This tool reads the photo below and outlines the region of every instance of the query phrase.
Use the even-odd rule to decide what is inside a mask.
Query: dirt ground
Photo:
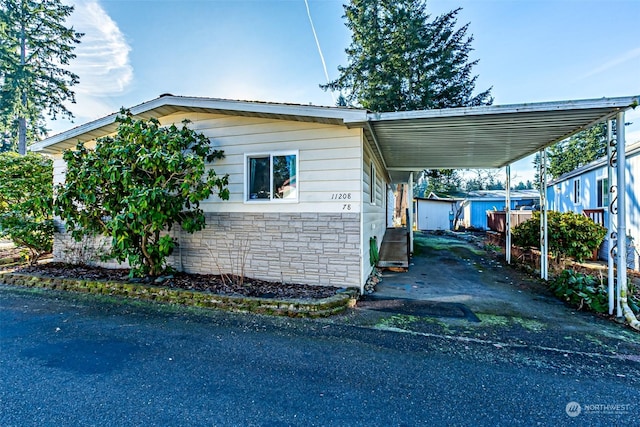
[[[339,289],[334,287],[324,286],[315,286],[291,283],[273,282],[230,275],[209,275],[178,273],[171,274],[156,278],[129,279],[129,269],[112,269],[83,265],[74,265],[52,262],[29,266],[24,266],[15,270],[16,273],[32,274],[46,277],[77,278],[85,280],[152,283],[165,287],[208,292],[219,295],[243,296],[248,297],[294,299],[300,300],[321,299],[335,295]]]

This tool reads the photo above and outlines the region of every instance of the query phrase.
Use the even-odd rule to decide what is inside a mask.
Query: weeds
[[[229,265],[229,270],[224,269],[219,260],[219,251],[215,251],[207,242],[205,244],[219,271],[221,279],[226,286],[227,282],[240,286],[244,286],[245,276],[245,270],[246,264],[250,251],[249,238],[245,238],[234,242],[238,242],[237,248],[234,252],[234,247],[225,241],[224,246],[228,255]]]

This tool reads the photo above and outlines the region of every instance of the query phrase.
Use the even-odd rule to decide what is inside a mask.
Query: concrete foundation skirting
[[[163,303],[175,304],[231,311],[293,317],[325,317],[342,312],[348,307],[354,306],[357,298],[357,292],[352,289],[348,289],[334,296],[317,300],[280,300],[261,298],[218,295],[209,293],[149,285],[117,282],[94,281],[62,278],[52,278],[21,274],[5,273],[0,275],[0,282],[8,285],[69,291],[83,293],[126,297]]]

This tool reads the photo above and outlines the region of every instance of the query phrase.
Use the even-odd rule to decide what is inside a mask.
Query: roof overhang
[[[366,136],[372,143],[377,155],[387,170],[393,182],[408,182],[409,174],[428,169],[500,168],[523,158],[595,124],[615,117],[618,112],[637,107],[640,96],[494,106],[488,106],[402,112],[372,113],[362,109],[245,101],[166,95],[130,108],[132,114],[139,118],[161,117],[180,112],[193,112],[214,113],[362,127]],[[114,114],[79,126],[34,144],[29,149],[46,153],[58,153],[76,146],[79,140],[85,142],[114,133],[117,127]]]
[[[368,112],[362,109],[292,104],[229,100],[225,99],[164,95],[150,101],[132,107],[128,110],[137,118],[147,119],[152,117],[159,118],[181,112],[208,113],[300,121],[339,125],[343,125],[347,122],[361,122],[366,121]],[[114,133],[119,125],[115,120],[119,113],[114,113],[108,116],[89,122],[43,140],[30,146],[30,150],[52,154],[75,148],[78,141],[87,142]]]
[[[374,141],[394,182],[407,182],[409,173],[430,169],[500,168],[519,160],[595,124],[615,117],[617,113],[638,106],[639,96],[628,97],[492,106],[386,113],[370,113],[365,130]]]

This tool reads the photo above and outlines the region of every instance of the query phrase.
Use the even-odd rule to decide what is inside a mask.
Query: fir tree
[[[339,91],[344,103],[378,112],[402,111],[488,105],[494,102],[488,89],[474,96],[476,78],[471,71],[479,60],[469,61],[473,37],[467,35],[469,23],[457,29],[457,16],[461,9],[456,9],[430,20],[425,0],[352,0],[345,8],[346,26],[352,31],[352,43],[346,50],[349,65],[337,67],[340,74],[337,79],[321,87],[326,90]],[[422,172],[422,178],[429,180],[428,191],[451,192],[460,184],[459,175],[452,170],[438,171]]]
[[[378,112],[488,105],[492,103],[490,88],[474,96],[476,76],[472,75],[472,68],[478,61],[468,61],[473,37],[467,35],[469,23],[457,29],[457,15],[461,9],[456,9],[430,20],[424,0],[353,0],[345,9],[346,25],[352,32],[352,43],[346,50],[349,65],[338,67],[341,76],[321,88],[340,91],[349,105],[355,105]]]
[[[69,88],[79,82],[79,77],[63,67],[76,57],[73,52],[82,35],[64,25],[65,20],[73,11],[74,7],[61,4],[61,0],[0,0],[0,103],[0,134],[4,144],[13,149],[17,146],[19,153],[23,155],[26,151],[27,139],[33,141],[39,139],[45,131],[44,118],[45,113],[54,119],[59,115],[69,117],[73,116],[64,104],[66,101],[75,102],[74,92]]]
[[[552,177],[556,178],[577,168],[585,165],[606,155],[607,148],[606,133],[606,123],[601,123],[596,125],[550,147],[548,154],[549,160],[549,172]]]

